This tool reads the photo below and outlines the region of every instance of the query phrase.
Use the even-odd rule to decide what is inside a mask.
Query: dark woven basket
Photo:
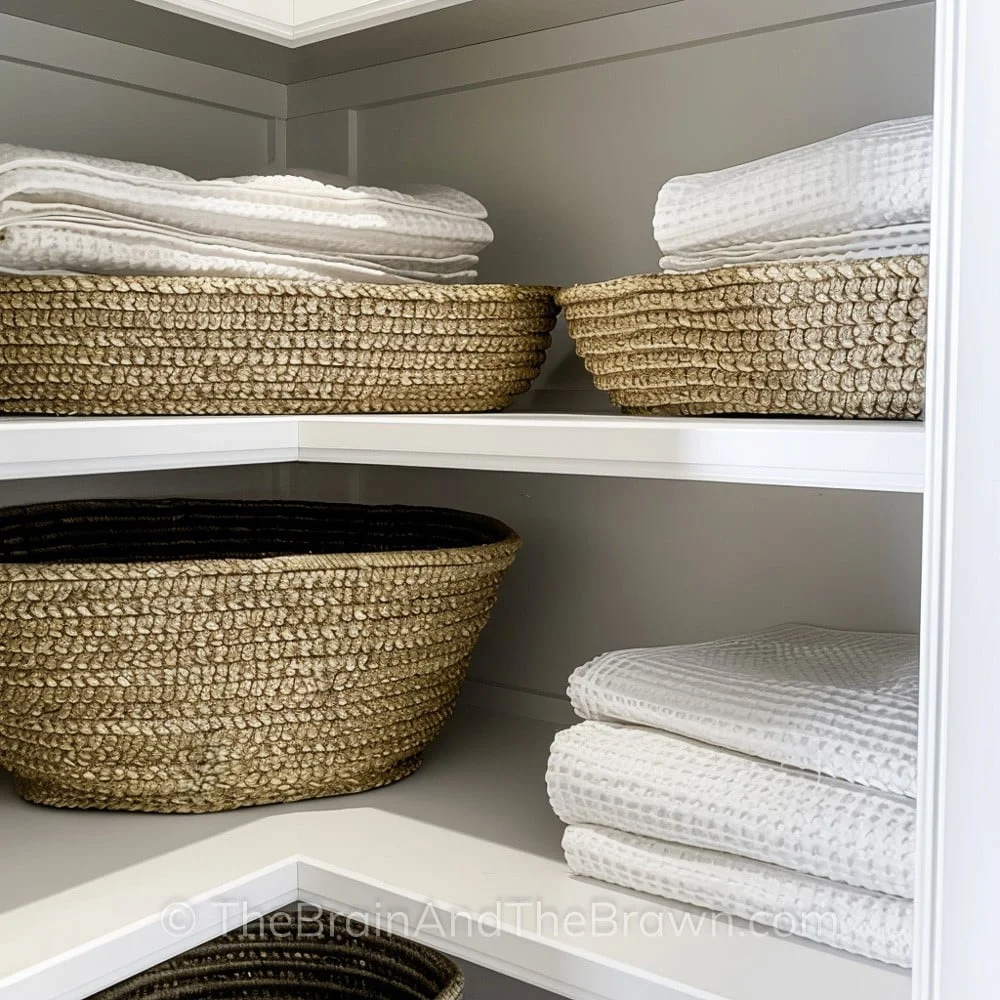
[[[458,1000],[463,996],[463,977],[457,966],[444,956],[424,946],[335,917],[313,922],[297,933],[273,926],[271,917],[206,944],[96,995],[92,1000],[304,1000]]]
[[[201,812],[362,791],[410,775],[452,711],[470,656],[520,541],[508,527],[487,517],[443,509],[289,502],[167,499],[70,502],[0,510],[0,764],[15,773],[17,791],[30,800],[56,806],[172,812]]]

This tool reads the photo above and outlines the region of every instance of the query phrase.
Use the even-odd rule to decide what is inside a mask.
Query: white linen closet
[[[71,418],[0,417],[0,506],[71,498],[187,495],[427,504],[481,511],[512,525],[525,541],[475,655],[456,715],[419,773],[395,786],[351,797],[201,816],[161,816],[54,810],[23,803],[0,771],[0,1000],[79,1000],[263,913],[298,900],[371,917],[407,913],[426,942],[464,963],[470,999],[679,1000],[988,1000],[1000,979],[997,826],[1000,821],[1000,655],[994,645],[1000,578],[1000,436],[997,432],[996,234],[1000,229],[998,7],[989,0],[419,0],[344,4],[325,0],[0,0],[0,142],[149,162],[203,178],[301,170],[392,188],[426,180],[467,191],[488,207],[496,241],[480,256],[479,281],[566,285],[655,271],[660,257],[649,225],[658,188],[668,176],[719,169],[884,119],[935,113],[931,308],[926,419],[912,422],[624,417],[593,386],[561,322],[541,376],[509,413],[480,415]],[[737,923],[706,924],[698,910],[568,877],[544,783],[552,735],[575,721],[565,691],[572,670],[607,649],[711,640],[787,622],[922,635],[916,940],[912,973]],[[661,931],[629,933],[611,921],[578,934],[565,916],[632,908]]]

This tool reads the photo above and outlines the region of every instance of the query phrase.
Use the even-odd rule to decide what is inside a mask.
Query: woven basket
[[[56,806],[171,812],[203,812],[357,792],[409,776],[451,712],[475,644],[520,541],[505,525],[481,516],[442,509],[286,502],[165,499],[67,502],[0,510],[0,765],[14,772],[17,791],[28,800]]]
[[[916,419],[923,411],[927,297],[927,258],[913,256],[834,263],[785,263],[716,269],[699,273],[642,276],[566,289],[558,296],[577,347],[597,385],[628,413],[669,415],[746,414]]]
[[[550,288],[495,285],[377,285],[243,279],[85,276],[0,279],[0,412],[47,414],[305,414],[383,412],[452,412],[501,410],[530,385],[543,362],[557,312]]]
[[[99,994],[91,1000],[272,1000],[276,998],[329,1000],[462,1000],[464,978],[455,963],[427,947],[336,917],[296,925],[294,913],[289,921],[278,922],[272,916],[194,949]]]

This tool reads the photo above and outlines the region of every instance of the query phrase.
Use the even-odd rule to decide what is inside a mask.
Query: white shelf
[[[0,419],[0,479],[288,461],[497,470],[911,492],[923,489],[924,427],[917,423],[748,419],[683,419],[628,417],[617,415],[508,414],[476,415],[341,415],[316,417],[18,418]]]
[[[446,416],[344,416],[303,418],[300,428],[300,461],[312,461],[500,470],[920,492],[923,484],[923,426],[915,423],[749,419],[695,419],[514,413],[494,415]]]
[[[354,797],[201,817],[166,817],[48,810],[21,803],[6,786],[0,792],[0,821],[6,848],[0,859],[0,999],[8,1000],[74,1000],[244,922],[244,906],[260,913],[295,900],[382,917],[393,914],[399,932],[403,913],[422,940],[466,960],[579,1000],[678,1000],[684,998],[739,1000],[907,1000],[911,986],[908,974],[814,945],[700,917],[702,912],[568,876],[559,851],[561,828],[547,805],[543,775],[553,726],[510,716],[484,714],[464,706],[419,774],[394,786]],[[561,919],[611,902],[619,915],[658,913],[668,929],[664,936],[574,934],[515,906],[530,899]],[[486,920],[482,934],[460,916],[451,935],[452,914],[493,914],[502,904],[500,933]]]
[[[0,480],[151,470],[180,469],[296,461],[298,456],[297,418],[291,417],[18,418],[0,417]]]

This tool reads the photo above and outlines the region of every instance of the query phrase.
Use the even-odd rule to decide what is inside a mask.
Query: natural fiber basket
[[[567,289],[558,294],[577,348],[598,386],[628,413],[669,415],[748,414],[914,419],[923,412],[927,298],[927,258],[911,256],[832,263],[783,263],[723,268],[699,273],[639,276]]]
[[[464,976],[452,961],[429,948],[340,917],[313,918],[296,924],[296,914],[288,913],[289,921],[276,921],[273,914],[246,927],[198,947],[96,995],[92,1000],[272,1000],[276,998],[325,1000],[462,1000]]]
[[[0,278],[0,412],[47,414],[305,414],[383,412],[448,412],[501,410],[530,385],[543,362],[557,313],[551,288],[498,285],[379,285],[245,279],[77,276]]]
[[[443,509],[288,502],[163,499],[70,502],[0,510],[0,765],[14,772],[17,791],[28,800],[56,806],[171,812],[202,812],[363,791],[410,775],[452,711],[471,653],[520,541],[509,528],[487,517]]]

